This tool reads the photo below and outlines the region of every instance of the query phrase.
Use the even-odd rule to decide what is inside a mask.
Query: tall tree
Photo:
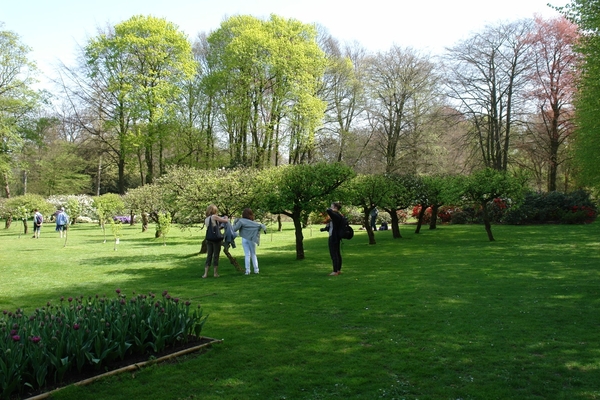
[[[469,133],[476,142],[481,161],[484,166],[498,170],[507,170],[511,136],[513,126],[520,118],[519,112],[523,112],[523,94],[528,82],[528,73],[531,63],[527,57],[531,43],[526,40],[531,29],[531,21],[524,20],[516,22],[487,26],[484,30],[461,42],[447,51],[446,59],[448,96],[470,124]]]
[[[327,64],[319,94],[327,103],[325,111],[323,125],[320,131],[320,142],[323,147],[324,159],[339,162],[344,162],[350,165],[355,164],[358,158],[363,157],[362,150],[365,145],[361,143],[359,134],[366,121],[365,71],[367,55],[366,50],[357,44],[351,45],[342,45],[329,34],[324,34],[320,40],[320,44],[326,54]]]
[[[600,135],[598,131],[598,122],[600,118],[600,110],[598,106],[598,93],[600,93],[600,18],[600,0],[572,0],[569,4],[559,9],[565,16],[579,27],[580,41],[576,48],[582,55],[582,61],[579,65],[581,76],[575,102],[576,108],[575,122],[576,126],[574,145],[575,152],[574,161],[578,169],[578,177],[580,184],[587,185],[600,191],[600,170],[598,166],[600,159]]]
[[[385,173],[395,173],[399,167],[400,146],[402,137],[407,135],[411,126],[415,128],[418,124],[417,120],[420,116],[413,107],[420,102],[420,98],[426,92],[430,92],[435,81],[434,66],[428,56],[422,55],[410,48],[404,49],[395,45],[386,53],[379,53],[369,59],[367,70],[367,92],[370,100],[369,111],[369,117],[371,128],[374,133],[377,151],[385,162]]]
[[[533,153],[540,152],[540,156],[547,168],[546,177],[546,187],[548,191],[555,191],[557,187],[557,178],[560,165],[566,161],[566,152],[563,148],[565,143],[573,131],[574,98],[578,76],[577,69],[578,55],[574,48],[578,39],[577,26],[563,17],[546,20],[538,16],[534,20],[534,28],[528,40],[531,44],[529,57],[535,62],[529,76],[532,88],[529,95],[534,103],[536,110],[528,127],[530,142],[533,148],[528,151]]]
[[[231,164],[261,167],[280,163],[280,146],[284,143],[283,132],[287,128],[288,160],[292,163],[310,161],[313,157],[315,140],[314,136],[322,117],[325,103],[317,97],[317,86],[325,68],[325,57],[316,42],[316,31],[314,27],[292,19],[288,20],[272,15],[269,20],[263,21],[250,16],[235,16],[222,23],[220,28],[209,36],[211,80],[218,92],[221,106],[222,126],[228,136],[230,150]]]
[[[10,187],[13,168],[18,160],[15,158],[22,144],[21,123],[26,115],[36,108],[40,96],[31,88],[35,81],[34,77],[36,70],[35,64],[28,59],[29,47],[22,43],[18,35],[11,31],[2,30],[4,24],[0,22],[0,181],[2,182],[4,191],[3,195],[8,198],[11,194]]]
[[[149,16],[134,16],[128,20],[116,25],[113,32],[99,36],[91,41],[87,47],[88,63],[105,65],[105,60],[115,60],[124,66],[118,70],[107,70],[107,82],[109,88],[114,87],[123,98],[126,107],[133,115],[140,141],[136,144],[143,149],[143,161],[145,165],[145,183],[152,183],[158,170],[159,175],[165,172],[165,151],[170,139],[166,126],[172,120],[174,100],[181,94],[180,82],[191,79],[196,72],[196,63],[193,57],[191,45],[186,36],[174,24],[162,19]]]

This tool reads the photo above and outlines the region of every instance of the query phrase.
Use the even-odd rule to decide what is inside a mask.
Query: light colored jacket
[[[56,217],[56,224],[59,225],[67,225],[68,223],[68,215],[63,211],[62,211],[58,213]]]
[[[266,233],[266,227],[264,224],[257,222],[244,218],[240,218],[235,221],[233,227],[233,231],[239,231],[239,235],[243,238],[247,240],[251,241],[259,245],[260,243],[260,229]]]

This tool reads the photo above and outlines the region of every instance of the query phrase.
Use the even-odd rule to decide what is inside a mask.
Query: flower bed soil
[[[139,370],[144,366],[150,364],[164,362],[172,360],[179,356],[191,353],[205,348],[215,343],[220,343],[221,340],[205,337],[200,337],[190,336],[187,343],[182,343],[168,347],[158,353],[135,354],[127,356],[122,360],[114,360],[104,365],[101,369],[97,369],[90,365],[85,365],[81,372],[76,370],[68,372],[65,376],[61,384],[51,384],[42,389],[34,390],[27,390],[20,394],[15,394],[11,399],[41,400],[50,397],[51,393],[73,384],[76,385],[84,385],[106,376],[112,375],[131,370]]]

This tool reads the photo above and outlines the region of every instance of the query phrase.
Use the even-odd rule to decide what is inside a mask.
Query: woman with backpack
[[[205,225],[207,228],[206,235],[207,253],[207,257],[205,265],[205,272],[202,278],[206,278],[208,276],[208,272],[211,265],[213,266],[214,277],[219,277],[218,272],[219,257],[220,255],[223,238],[220,225],[221,222],[228,222],[227,216],[221,217],[218,214],[218,209],[213,203],[207,207],[206,214]]]

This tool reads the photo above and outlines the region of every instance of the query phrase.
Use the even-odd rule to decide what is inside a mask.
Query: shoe
[[[339,272],[333,272],[328,275],[330,276],[335,276],[339,275]]]
[[[250,273],[251,272],[247,271],[246,270],[245,275],[250,275]]]
[[[254,271],[255,274],[259,274],[259,271],[257,270]]]

